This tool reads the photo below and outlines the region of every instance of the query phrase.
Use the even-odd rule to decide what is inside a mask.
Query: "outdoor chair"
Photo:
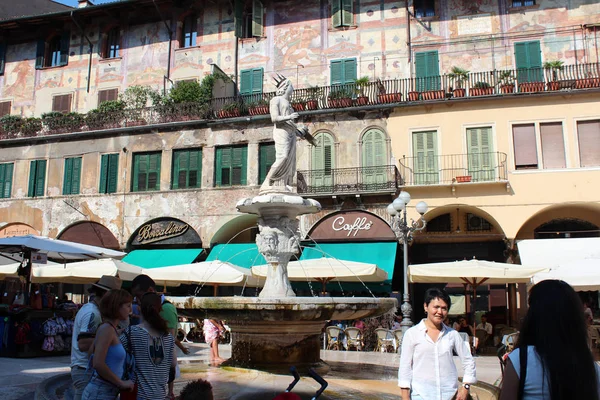
[[[340,337],[344,330],[336,326],[330,326],[326,328],[327,342],[327,347],[326,345],[327,350],[341,350],[340,341]]]
[[[389,330],[382,328],[378,328],[374,331],[377,337],[377,343],[375,351],[385,352],[389,352],[389,350],[395,348],[395,337],[393,332]]]
[[[404,332],[402,329],[397,329],[392,331],[393,335],[394,335],[396,352],[400,353],[402,342],[402,340]]]
[[[362,331],[358,328],[350,327],[345,329],[344,333],[345,335],[345,339],[344,346],[347,351],[353,346],[357,351],[362,351],[363,347],[364,347]]]

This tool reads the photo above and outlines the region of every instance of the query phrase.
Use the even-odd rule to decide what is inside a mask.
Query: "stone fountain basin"
[[[251,297],[168,297],[167,299],[175,305],[180,315],[202,319],[211,318],[232,321],[262,322],[267,321],[279,322],[288,321],[324,322],[330,320],[352,320],[379,316],[396,309],[397,305],[397,300],[393,298],[357,298],[335,297],[291,297],[278,299]]]

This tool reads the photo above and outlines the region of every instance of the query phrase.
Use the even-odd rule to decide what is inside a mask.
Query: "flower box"
[[[512,84],[505,84],[500,86],[500,90],[502,94],[507,94],[514,93],[515,86]]]
[[[378,102],[381,103],[391,103],[400,102],[402,99],[402,94],[400,93],[391,93],[387,94],[379,94],[378,97]]]
[[[523,83],[519,83],[519,91],[522,92],[528,93],[535,92],[543,92],[544,90],[544,82],[527,82]]]
[[[423,100],[433,100],[444,99],[444,91],[442,90],[433,90],[431,91],[426,91],[422,93],[422,96]]]
[[[260,105],[262,106],[257,106],[249,107],[249,113],[251,116],[264,115],[269,113],[269,106],[265,105]]]
[[[466,89],[462,88],[458,88],[460,89],[454,89],[453,92],[453,97],[465,97],[466,93]]]
[[[312,100],[307,100],[305,105],[305,109],[308,110],[317,110],[318,108],[318,100],[314,100],[314,99]]]
[[[483,88],[471,88],[469,92],[470,97],[471,96],[478,96],[493,95],[494,93],[494,88],[492,87],[485,87]]]
[[[357,97],[355,101],[356,101],[356,105],[361,106],[367,105],[369,101],[369,98],[366,96],[361,96]]]
[[[408,94],[408,101],[417,101],[419,100],[420,92],[414,91],[410,91]]]
[[[291,104],[293,109],[297,112],[300,111],[304,111],[305,109],[305,103],[303,102],[292,102]]]
[[[471,182],[472,176],[456,176],[456,182],[458,183],[462,183]]]

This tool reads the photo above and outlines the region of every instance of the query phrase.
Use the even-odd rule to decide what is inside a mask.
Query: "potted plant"
[[[479,96],[490,95],[494,94],[494,89],[489,83],[480,81],[476,82],[469,92],[470,96]]]
[[[471,182],[472,178],[472,176],[468,175],[466,176],[456,176],[455,181],[458,183],[464,183]]]
[[[548,90],[555,91],[560,89],[560,83],[558,80],[558,71],[562,71],[564,63],[558,59],[554,61],[547,61],[543,64],[543,68],[551,74],[551,81],[547,83]]]
[[[453,97],[464,97],[466,94],[466,90],[463,86],[463,84],[468,78],[469,71],[456,66],[454,66],[451,71],[448,75],[453,85],[455,84],[456,86],[453,91]]]
[[[318,109],[318,108],[319,87],[310,87],[306,89],[307,93],[307,96],[305,104],[305,109],[308,110],[314,110]]]
[[[42,120],[44,125],[47,126],[50,133],[57,133],[76,132],[81,131],[81,128],[84,124],[84,115],[75,112],[63,113],[54,111],[42,114]]]
[[[498,82],[500,89],[501,93],[506,94],[510,93],[514,93],[514,82],[513,71],[509,70],[505,70],[500,72],[498,76]]]
[[[337,108],[352,107],[352,92],[346,87],[341,86],[339,87],[334,87],[330,93],[328,97],[328,104],[330,108]]]
[[[266,99],[261,99],[254,102],[252,102],[248,104],[248,108],[249,114],[253,116],[257,115],[261,115],[268,114],[269,112],[269,104]]]
[[[382,81],[378,79],[376,83],[378,91],[378,103],[391,103],[400,102],[402,99],[402,94],[398,92],[388,93],[386,88]],[[418,100],[418,95],[417,98]]]
[[[357,105],[361,106],[363,105],[367,105],[369,101],[369,98],[365,95],[364,91],[365,87],[369,84],[369,80],[368,76],[364,76],[355,80],[355,95],[357,96],[355,100]]]
[[[307,101],[300,97],[298,98],[296,98],[292,99],[291,104],[293,109],[297,112],[301,111],[305,111]]]
[[[224,105],[218,114],[219,118],[230,118],[237,117],[241,116],[240,107],[238,103],[235,102]]]
[[[422,96],[423,100],[431,100],[444,99],[445,95],[444,90],[438,89],[436,90],[430,90],[422,92]]]

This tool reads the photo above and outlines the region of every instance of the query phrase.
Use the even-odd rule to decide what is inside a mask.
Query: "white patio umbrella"
[[[106,258],[114,258],[119,259],[124,257],[126,253],[114,250],[94,246],[33,235],[28,235],[24,236],[17,236],[0,239],[0,251],[7,253],[18,253],[31,251],[43,253],[47,254],[48,258],[58,259],[79,260]]]
[[[333,280],[338,280],[344,282],[381,282],[388,279],[388,273],[374,264],[358,262],[325,257],[310,259],[289,262],[287,268],[290,281],[305,281],[308,279],[321,282],[323,286],[323,292],[325,292],[326,284]],[[252,266],[252,273],[257,276],[266,277],[269,266],[267,265]]]
[[[97,282],[103,275],[118,276],[123,280],[132,281],[136,276],[144,273],[144,269],[118,260],[110,259],[99,259],[72,263],[44,265],[34,264],[32,271],[32,283],[41,283],[58,282],[76,284],[85,284]]]
[[[556,267],[547,272],[541,272],[534,275],[532,279],[533,283],[537,283],[544,280],[555,279],[563,280],[572,286],[576,290],[581,291],[596,290],[600,290],[600,259],[596,258],[575,260],[561,263]]]

